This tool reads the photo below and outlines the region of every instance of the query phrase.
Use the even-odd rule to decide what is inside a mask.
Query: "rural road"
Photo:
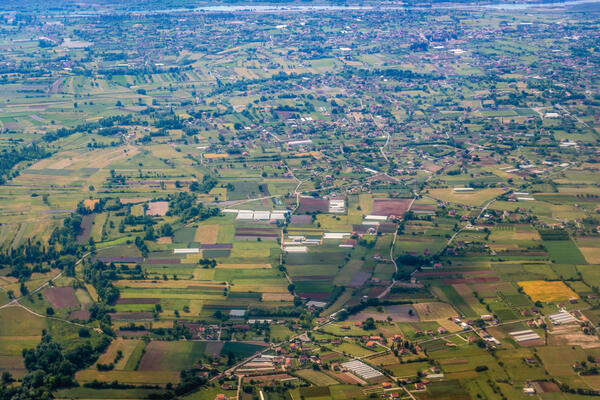
[[[12,307],[20,307],[30,313],[39,317],[64,322],[76,326],[85,328],[87,326],[72,321],[55,317],[40,314],[32,310],[19,302],[26,296],[21,296],[17,298],[4,305],[0,306],[0,310],[5,308]],[[32,291],[28,295],[36,293],[50,285],[50,282],[53,282],[62,276],[63,272],[62,271],[48,281],[41,285],[37,288]],[[86,252],[75,264],[76,266],[80,264],[83,260],[91,254],[91,252]],[[93,329],[97,331],[102,332],[98,327]]]

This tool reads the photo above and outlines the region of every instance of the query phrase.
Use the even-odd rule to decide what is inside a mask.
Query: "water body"
[[[592,4],[600,2],[600,1],[596,0],[575,0],[571,1],[551,3],[542,3],[518,4],[506,3],[485,5],[480,7],[502,10],[521,10],[539,8],[563,8],[576,5],[585,4]]]
[[[376,11],[381,12],[401,10],[450,10],[454,9],[463,10],[485,9],[508,10],[549,9],[565,8],[576,5],[600,3],[600,0],[571,0],[567,1],[531,3],[509,3],[487,4],[465,4],[461,3],[433,4],[427,7],[423,6],[366,6],[350,5],[346,6],[328,5],[252,5],[245,4],[235,5],[202,6],[191,9],[185,8],[159,9],[138,11],[134,10],[99,10],[77,11],[59,15],[66,17],[104,15],[141,15],[164,14],[191,13],[247,12],[262,13],[305,13],[325,11]]]

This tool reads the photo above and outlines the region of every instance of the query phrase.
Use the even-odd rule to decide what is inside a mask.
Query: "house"
[[[388,382],[384,382],[383,381],[382,386],[384,389],[388,389],[392,387],[393,386],[392,383]]]
[[[366,347],[373,348],[377,347],[377,343],[374,341],[369,341],[366,343]]]

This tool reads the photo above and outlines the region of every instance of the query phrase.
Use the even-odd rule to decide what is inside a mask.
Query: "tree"
[[[362,329],[367,330],[374,330],[376,329],[376,325],[374,320],[372,317],[368,317],[362,324]]]

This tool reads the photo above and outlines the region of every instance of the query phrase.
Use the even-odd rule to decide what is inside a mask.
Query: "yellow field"
[[[218,264],[216,268],[219,269],[267,269],[272,268],[270,264],[263,263],[260,263],[256,264]]]
[[[131,214],[134,216],[143,216],[145,212],[142,204],[136,204],[131,207]]]
[[[114,368],[117,370],[123,370],[131,354],[134,350],[140,341],[141,340],[134,340],[118,338],[113,341],[107,349],[98,359],[97,363],[104,364],[109,364],[114,362],[118,350],[122,350],[123,356],[115,365]]]
[[[260,292],[265,291],[263,292],[280,293],[289,293],[287,288],[287,284],[283,284],[279,285],[275,284],[240,284],[238,283],[233,286],[231,286],[230,291],[235,292]]]
[[[186,257],[181,260],[181,263],[184,264],[196,264],[203,258],[202,254],[202,250],[200,250],[200,252],[196,254],[187,254]]]
[[[193,279],[196,280],[202,281],[209,280],[207,281],[213,280],[215,271],[214,269],[204,268],[200,267],[193,270]]]
[[[216,244],[219,230],[219,225],[200,225],[197,229],[195,235],[194,241],[203,244]]]
[[[93,301],[97,302],[98,300],[98,295],[94,287],[90,284],[86,283],[87,284],[84,284],[89,294]]]
[[[534,301],[542,301],[542,302],[567,300],[571,298],[576,298],[580,297],[561,281],[522,281],[518,283],[523,289],[526,294]]]
[[[90,210],[93,210],[96,204],[99,203],[99,199],[85,199],[83,202],[84,206]]]
[[[227,201],[227,188],[212,188],[208,195],[209,200]]]
[[[298,157],[302,157],[311,156],[317,159],[323,158],[322,157],[322,153],[318,151],[309,151],[311,152],[296,153],[295,156]]]
[[[577,246],[580,250],[589,264],[600,264],[600,247],[598,247],[597,239],[593,237],[577,237],[576,242]]]
[[[589,264],[600,264],[600,248],[596,247],[579,247],[579,249],[584,256],[586,260]]]
[[[206,153],[205,155],[204,153],[204,158],[208,159],[212,159],[227,158],[228,154],[209,153]]]
[[[262,301],[293,301],[294,298],[292,294],[286,293],[263,293],[262,296]]]

